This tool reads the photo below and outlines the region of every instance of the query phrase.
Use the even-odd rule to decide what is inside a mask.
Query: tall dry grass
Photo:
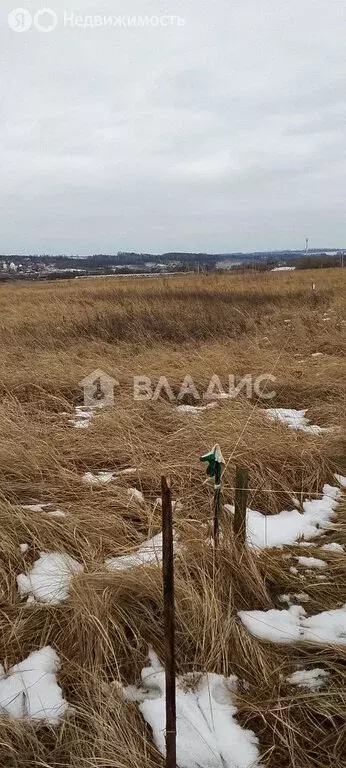
[[[60,728],[36,727],[0,716],[0,764],[8,768],[153,768],[163,763],[134,704],[122,700],[119,683],[135,683],[145,662],[149,643],[162,658],[164,645],[161,573],[156,566],[111,573],[104,570],[104,558],[128,552],[161,528],[160,511],[156,503],[161,472],[171,473],[175,498],[182,500],[183,508],[175,513],[175,525],[183,548],[176,560],[176,611],[178,672],[214,671],[237,675],[242,682],[238,694],[239,721],[259,735],[263,764],[269,768],[345,768],[345,648],[269,645],[250,636],[237,618],[237,610],[282,607],[278,597],[283,593],[303,591],[301,577],[292,575],[285,554],[309,554],[299,546],[256,553],[236,547],[227,513],[222,516],[223,535],[216,564],[208,539],[212,514],[212,492],[198,457],[218,441],[227,460],[222,501],[232,503],[235,465],[250,467],[250,506],[269,513],[292,507],[292,495],[318,494],[335,471],[346,474],[344,432],[332,431],[319,436],[288,430],[285,426],[268,421],[261,410],[267,406],[306,408],[313,423],[335,427],[345,426],[345,271],[323,270],[314,272],[257,275],[181,276],[170,278],[73,280],[55,284],[0,286],[1,330],[0,386],[2,395],[0,410],[0,659],[6,669],[39,647],[51,643],[62,660],[59,682],[73,709]],[[180,412],[164,397],[155,402],[133,402],[132,375],[166,376],[175,393],[188,373],[202,393],[215,373],[225,385],[229,374],[240,376],[274,373],[277,396],[269,403],[239,396],[195,417]],[[16,575],[30,568],[40,551],[64,551],[84,563],[84,573],[73,579],[68,600],[58,606],[24,605],[17,592]],[[78,381],[98,367],[117,378],[120,384],[114,407],[98,414],[86,430],[73,429],[64,413],[83,401]],[[303,588],[309,596],[309,611],[317,612],[346,601],[345,554],[323,551],[328,567],[328,581],[320,582],[313,573],[305,578]],[[291,688],[285,679],[300,664],[306,667],[322,666],[331,672],[327,687],[320,693]],[[83,472],[136,467],[136,474],[97,489],[82,482]],[[23,503],[50,502],[68,512],[66,518],[53,518],[22,508]],[[346,507],[340,504],[337,529],[322,539],[346,544]],[[144,492],[145,504],[141,506],[127,494],[133,484]],[[27,541],[29,550],[24,556],[18,545]],[[312,294],[311,281],[317,284],[317,295]]]

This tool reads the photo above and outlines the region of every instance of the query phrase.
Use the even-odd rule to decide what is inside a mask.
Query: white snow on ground
[[[273,268],[269,271],[274,272],[280,272],[293,271],[297,268],[294,266],[281,266]]]
[[[62,510],[58,509],[57,510],[53,510],[45,512],[45,514],[49,517],[61,518],[66,517],[66,513]]]
[[[29,510],[33,512],[40,512],[49,517],[54,517],[59,518],[66,517],[66,513],[62,510],[58,509],[54,510],[54,509],[49,510],[46,508],[54,506],[52,503],[38,503],[32,504],[22,505],[22,508]]]
[[[69,419],[68,423],[77,428],[88,428],[90,424],[91,419],[93,415],[93,409],[82,406],[77,406],[75,409],[75,418]]]
[[[315,643],[346,645],[346,604],[341,608],[325,611],[308,618],[302,605],[292,606],[287,610],[272,609],[267,611],[240,611],[238,614],[242,622],[251,634],[259,638],[273,642],[288,643],[296,641],[307,641]]]
[[[316,668],[311,670],[298,670],[286,678],[288,682],[300,688],[307,688],[315,692],[325,685],[327,679],[330,673],[328,671],[321,668]]]
[[[261,639],[268,640],[275,642],[287,643],[301,639],[300,624],[300,619],[306,615],[304,609],[299,605],[295,605],[286,610],[271,609],[267,611],[240,611],[238,614],[242,622],[251,634]]]
[[[90,423],[90,420],[84,420],[86,421],[79,419],[70,419],[68,423],[72,425],[75,428],[81,428],[85,429],[89,427]]]
[[[83,475],[82,480],[84,483],[92,485],[98,485],[107,484],[117,479],[118,476],[122,476],[129,475],[138,474],[138,470],[135,468],[128,468],[121,470],[115,471],[104,470],[96,472],[95,474],[91,472],[87,472]]]
[[[177,678],[176,706],[177,710],[177,765],[182,768],[259,768],[259,759],[258,740],[252,731],[244,730],[234,718],[237,711],[233,701],[233,696],[237,679],[233,677],[228,679],[218,674],[208,673],[201,676],[196,685],[192,688],[192,675],[186,675]],[[139,708],[145,720],[151,727],[155,744],[162,755],[166,754],[165,737],[165,681],[164,670],[155,654],[150,652],[150,666],[142,670],[142,687],[138,689],[130,688],[128,698],[139,701]],[[127,689],[123,691],[127,697]]]
[[[109,471],[100,471],[95,474],[91,472],[87,472],[83,475],[82,480],[84,483],[96,486],[99,485],[107,484],[116,479],[116,473]]]
[[[335,474],[334,476],[341,486],[346,488],[346,477],[343,476],[339,474]]]
[[[29,510],[33,512],[44,512],[46,507],[50,506],[49,505],[48,503],[39,503],[35,504],[30,504],[22,505],[23,509],[25,509]]]
[[[30,546],[26,543],[22,543],[21,545],[20,543],[20,551],[23,555],[24,554],[28,551],[29,547]]]
[[[104,404],[100,403],[99,404],[87,406],[76,406],[75,411],[74,418],[68,420],[69,424],[76,428],[87,428],[90,426],[91,420],[102,408]],[[70,415],[68,414],[62,413],[61,415]]]
[[[338,543],[329,543],[324,545],[320,548],[323,550],[335,552],[344,552],[344,546]]]
[[[292,544],[300,538],[313,539],[325,531],[333,527],[331,520],[334,516],[334,511],[342,492],[338,489],[329,485],[324,485],[322,498],[303,502],[303,514],[294,509],[290,511],[283,511],[277,514],[267,516],[258,511],[248,508],[246,514],[246,533],[248,546],[258,548],[275,547]],[[234,506],[226,504],[225,510],[234,514]]]
[[[192,415],[199,416],[200,412],[211,409],[217,407],[218,403],[213,401],[201,406],[185,405],[185,404],[177,406],[176,410],[182,413],[188,413]]]
[[[301,410],[282,408],[269,408],[264,411],[267,417],[272,421],[279,421],[292,429],[308,432],[316,435],[331,431],[331,428],[324,428],[317,425],[311,425],[305,415],[307,409]]]
[[[310,600],[310,598],[308,594],[304,592],[300,592],[302,593],[291,593],[280,595],[278,598],[279,601],[289,603],[287,604],[292,605],[292,598],[293,598],[300,601],[301,602],[306,602]]]
[[[162,533],[159,533],[151,539],[144,542],[134,553],[116,557],[108,558],[105,562],[106,567],[110,570],[118,570],[135,567],[141,565],[155,563],[160,565],[162,561]]]
[[[68,703],[64,700],[61,689],[56,680],[56,674],[60,665],[59,657],[49,645],[32,653],[25,659],[11,668],[6,675],[3,668],[0,664],[0,712],[16,719],[33,720],[44,720],[56,726],[68,708]]]
[[[31,571],[26,574],[19,574],[17,577],[17,583],[19,592],[22,597],[28,595],[46,603],[57,604],[64,600],[68,597],[68,591],[70,580],[74,574],[83,572],[83,565],[67,554],[61,553],[49,553],[41,552],[39,558],[35,562]]]
[[[300,556],[296,558],[299,564],[304,566],[308,568],[317,568],[321,569],[326,567],[326,562],[320,559],[312,557],[308,557]]]
[[[179,500],[173,500],[172,503],[172,510],[176,512],[181,512],[183,509],[183,505],[181,501]],[[155,500],[154,506],[157,507],[157,506],[162,507],[162,498],[158,496]]]
[[[142,492],[135,488],[129,488],[128,491],[128,496],[129,494],[131,500],[136,500],[139,504],[143,505],[145,504],[145,500],[144,496]]]

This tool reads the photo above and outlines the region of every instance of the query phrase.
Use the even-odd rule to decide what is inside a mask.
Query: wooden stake
[[[163,580],[164,614],[165,658],[166,704],[166,768],[176,768],[176,689],[175,666],[175,621],[174,598],[174,564],[172,507],[170,478],[161,476],[162,510],[163,552]]]
[[[233,527],[234,533],[239,539],[241,544],[245,544],[246,536],[246,518],[247,496],[249,477],[249,473],[247,469],[236,467],[235,494],[235,509]]]

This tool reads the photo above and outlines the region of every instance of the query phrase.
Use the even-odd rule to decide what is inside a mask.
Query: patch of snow
[[[87,472],[83,475],[82,480],[84,483],[95,486],[100,485],[107,484],[116,479],[115,472],[107,471],[100,471],[95,474],[91,472]]]
[[[303,514],[294,509],[290,511],[285,510],[277,514],[271,515],[265,515],[258,511],[248,508],[246,512],[246,536],[248,546],[256,548],[276,547],[293,544],[300,538],[313,539],[333,527],[331,520],[334,516],[337,503],[341,497],[341,493],[339,489],[326,484],[323,488],[323,495],[321,499],[303,501]],[[235,507],[225,503],[224,508],[233,515]],[[304,541],[300,544],[306,545]]]
[[[61,689],[56,680],[56,674],[60,665],[59,657],[49,645],[32,653],[25,659],[11,668],[6,675],[3,668],[0,664],[0,711],[15,719],[32,720],[36,721],[43,720],[53,725],[57,725],[68,708],[68,703],[64,700]]]
[[[290,572],[294,575],[298,575],[298,569],[296,567],[292,566],[289,569]]]
[[[176,512],[181,512],[183,509],[183,505],[181,501],[179,500],[173,500],[172,503],[172,510]],[[157,506],[162,507],[162,501],[161,497],[157,497],[155,500],[154,506],[157,507]]]
[[[90,423],[89,421],[81,421],[73,419],[70,419],[69,422],[74,428],[88,428]]]
[[[291,500],[293,504],[295,507],[296,508],[300,510],[300,502],[293,494],[291,497]]]
[[[344,554],[344,546],[338,543],[329,543],[324,545],[320,548],[323,550],[335,552],[343,552]]]
[[[45,512],[45,514],[49,517],[61,518],[66,517],[66,513],[62,510],[56,509],[58,510],[53,510]]]
[[[147,564],[155,563],[160,566],[162,559],[162,549],[163,545],[162,540],[162,533],[159,533],[151,539],[144,542],[141,545],[134,553],[106,559],[105,566],[110,570],[118,570],[125,569]]]
[[[319,352],[316,352],[311,354],[311,357],[315,358],[323,356],[323,353]]]
[[[22,543],[21,545],[20,543],[20,551],[23,555],[24,554],[28,551],[29,547],[30,546],[26,543]]]
[[[267,611],[240,611],[238,614],[242,622],[251,634],[261,639],[268,640],[275,642],[287,643],[300,639],[301,635],[300,626],[301,619],[306,615],[304,609],[299,605],[295,605],[286,610],[271,609]]]
[[[177,406],[176,410],[183,413],[188,413],[192,415],[199,416],[200,412],[214,408],[218,406],[217,402],[213,401],[201,406],[185,405],[185,404]]]
[[[233,677],[228,679],[215,673],[207,673],[200,676],[196,684],[192,687],[193,675],[186,675],[177,678],[176,706],[177,712],[177,765],[182,768],[258,768],[260,764],[259,759],[258,740],[252,731],[244,730],[235,719],[237,709],[234,703],[234,694],[237,678]],[[138,691],[137,698],[132,686],[130,698],[139,700],[139,708],[145,720],[152,729],[155,744],[162,755],[166,755],[165,732],[165,671],[152,651],[150,657],[150,666],[142,670],[142,686]]]
[[[27,606],[28,605],[32,605],[32,604],[36,603],[36,601],[33,595],[29,595],[29,596],[26,601]]]
[[[279,421],[292,429],[304,431],[316,435],[331,431],[331,428],[324,428],[317,425],[313,425],[309,424],[309,420],[305,417],[306,409],[301,410],[282,408],[270,408],[265,410],[267,417],[272,421]]]
[[[116,475],[128,475],[137,474],[139,470],[135,468],[126,468],[122,470],[118,470],[116,473]]]
[[[64,600],[68,597],[68,592],[69,584],[73,574],[80,573],[84,570],[83,565],[67,554],[61,553],[51,553],[41,552],[39,558],[35,562],[31,571],[26,574],[18,574],[17,579],[18,590],[21,596],[31,595],[40,601],[52,604],[57,604]]]
[[[310,670],[298,670],[286,678],[288,682],[300,688],[307,688],[313,691],[316,691],[322,688],[330,674],[328,671],[321,668],[317,668]]]
[[[317,558],[312,557],[308,557],[300,556],[296,558],[299,564],[304,566],[308,568],[324,568],[326,567],[326,563],[322,560]]]
[[[138,501],[137,502],[142,505],[145,505],[145,499],[143,493],[136,488],[129,488],[127,492],[130,497],[131,501],[132,500]]]
[[[339,474],[335,474],[334,476],[339,483],[342,487],[346,488],[346,477],[343,476]]]
[[[32,504],[22,505],[23,509],[25,509],[29,510],[33,512],[44,512],[44,509],[51,505],[48,503],[38,503],[36,504]]]
[[[308,641],[329,644],[346,645],[346,603],[342,608],[325,611],[310,617],[303,622],[304,630],[304,639]]]
[[[22,509],[27,509],[33,512],[40,512],[44,514],[49,517],[66,517],[66,513],[60,509],[54,510],[48,510],[47,508],[51,507],[54,505],[50,503],[38,503],[34,504],[22,505]]]
[[[75,406],[75,418],[69,419],[68,423],[77,428],[88,428],[95,413],[103,408],[103,404],[101,403],[93,405],[87,406]]]
[[[90,407],[82,406],[76,406],[75,411],[76,416],[81,419],[89,419],[93,416],[93,412],[91,408]]]
[[[242,622],[251,634],[261,639],[274,642],[287,643],[297,641],[308,641],[314,643],[346,645],[346,604],[341,608],[325,611],[308,618],[302,606],[292,606],[287,610],[272,609],[267,611],[240,611],[238,614]]]
[[[289,603],[287,604],[292,605],[292,598],[299,601],[300,602],[306,602],[310,600],[310,598],[308,594],[304,592],[300,593],[294,593],[284,594],[278,597],[279,601]]]
[[[293,271],[297,268],[294,266],[280,266],[273,268],[269,271],[274,272],[282,272]]]

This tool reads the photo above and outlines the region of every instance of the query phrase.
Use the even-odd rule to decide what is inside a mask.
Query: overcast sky
[[[26,31],[13,31],[8,24],[8,13],[16,7],[16,0],[1,0],[1,109],[0,174],[1,253],[111,253],[121,250],[161,251],[176,250],[225,252],[304,247],[308,235],[311,247],[346,247],[346,62],[346,0],[146,0],[18,0],[32,17],[45,5],[57,13],[56,29],[44,33],[33,25]],[[98,16],[160,16],[159,27],[81,27],[64,24],[63,9],[69,15]],[[38,16],[42,26],[52,23],[53,16]],[[165,13],[184,20],[184,24],[164,18]],[[21,19],[10,22],[18,29]]]

